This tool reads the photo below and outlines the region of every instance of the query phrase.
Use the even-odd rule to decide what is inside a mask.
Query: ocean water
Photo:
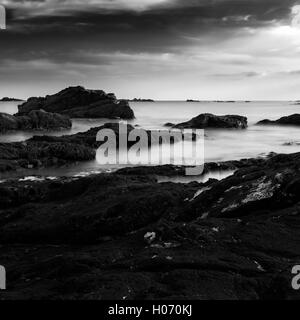
[[[139,126],[146,129],[165,129],[164,124],[168,122],[175,123],[186,121],[202,113],[212,113],[217,115],[234,114],[248,117],[249,128],[245,130],[223,129],[211,129],[205,130],[205,135],[204,154],[206,162],[217,161],[235,160],[252,157],[265,156],[271,152],[282,153],[292,153],[300,151],[300,127],[292,126],[257,126],[256,123],[261,120],[266,119],[276,120],[278,118],[296,113],[300,113],[300,105],[297,105],[293,102],[283,101],[258,101],[249,103],[243,102],[228,103],[208,102],[159,101],[154,103],[146,102],[139,102],[131,103],[131,106],[135,113],[136,119],[128,123]],[[81,175],[113,169],[115,166],[102,166],[95,160],[66,168],[46,170],[42,174],[57,175]],[[105,119],[74,119],[72,129],[68,130],[48,132],[47,135],[60,135],[71,134],[85,131],[93,127],[100,126],[107,122],[118,122]],[[46,133],[39,132],[12,132],[0,135],[0,142],[4,142],[23,141],[35,135],[42,135]],[[4,112],[12,114],[16,113],[18,103],[14,102],[0,103],[0,112]]]

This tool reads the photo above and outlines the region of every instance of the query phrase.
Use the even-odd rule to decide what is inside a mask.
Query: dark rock
[[[190,217],[195,216],[200,217],[209,213],[209,216],[224,217],[238,217],[269,214],[277,210],[281,210],[287,207],[291,207],[298,203],[300,194],[296,190],[296,186],[300,180],[300,153],[290,155],[276,155],[259,163],[258,165],[243,168],[235,172],[235,174],[219,182],[216,186],[204,192],[196,198],[189,205],[189,209],[185,210],[185,215]]]
[[[99,131],[104,130],[112,130],[115,134],[117,147],[119,147],[120,134],[120,127],[119,123],[107,123],[102,126],[93,128],[85,132],[77,133],[77,134],[58,137],[50,136],[36,136],[31,139],[37,141],[60,142],[69,142],[79,144],[83,144],[93,148],[97,148],[106,141],[97,141],[97,135]],[[152,131],[140,129],[127,124],[123,129],[127,131],[127,146],[130,147],[138,141],[128,141],[128,137],[130,133],[134,130],[138,135],[139,131],[147,134],[149,146],[152,139],[152,132],[153,134],[153,143],[161,144],[165,141],[159,139],[159,134],[170,133],[171,131],[162,130],[160,131]],[[196,141],[197,137],[196,134],[192,134],[190,138]],[[170,141],[174,143],[176,141],[176,137],[171,137]],[[182,134],[179,132],[180,136]]]
[[[101,300],[208,299],[258,300],[299,299],[300,292],[291,288],[292,266],[299,264],[300,222],[299,202],[300,198],[300,154],[274,156],[261,162],[251,161],[254,166],[246,166],[227,179],[206,185],[195,183],[185,185],[170,183],[159,184],[152,177],[105,174],[77,179],[59,179],[55,181],[29,182],[8,181],[0,184],[0,263],[6,266],[10,287],[2,299],[97,299]],[[145,241],[149,234],[152,241]]]
[[[67,117],[59,114],[46,112],[43,110],[35,110],[30,112],[25,116],[14,116],[4,113],[0,113],[0,131],[5,132],[11,130],[43,130],[64,129],[71,128],[72,124],[71,120]]]
[[[298,141],[291,141],[283,143],[283,146],[296,146],[300,145],[300,142]]]
[[[60,129],[71,128],[72,124],[71,120],[67,117],[56,113],[49,113],[42,110],[35,110],[30,112],[29,112],[27,116],[23,116],[17,117],[19,124],[19,128],[23,130],[26,129],[43,130],[56,129]]]
[[[118,170],[117,173],[123,175],[131,175],[154,176],[177,177],[185,177],[186,173],[187,166],[169,165],[162,165],[160,166],[139,166],[123,168]],[[266,159],[260,158],[255,159],[245,159],[233,161],[217,162],[213,162],[205,163],[203,171],[200,175],[206,174],[210,172],[229,171],[234,171],[243,168],[247,168],[260,165],[265,163]]]
[[[135,98],[129,101],[136,102],[156,102],[152,99],[147,99]]]
[[[56,94],[47,96],[44,98],[41,97],[37,98],[33,97],[27,100],[28,101],[19,106],[19,110],[18,115],[27,115],[30,111],[35,110],[42,109],[48,112],[66,115],[72,118],[106,118],[113,119],[117,118],[126,119],[134,119],[134,114],[127,101],[124,100],[118,101],[114,95],[115,94],[107,94],[101,90],[88,90],[80,86],[78,87],[71,87],[63,90]]]
[[[42,166],[45,167],[69,164],[73,162],[91,160],[95,158],[96,154],[96,149],[107,141],[97,141],[97,135],[100,130],[109,129],[115,133],[116,142],[116,146],[119,147],[120,131],[120,127],[118,123],[108,123],[100,127],[93,128],[85,132],[78,133],[73,135],[59,136],[35,136],[25,142],[13,143],[4,143],[0,144],[0,161],[5,160],[7,164],[1,168],[3,173],[5,168],[34,168]],[[148,141],[149,148],[155,144],[161,144],[168,142],[159,137],[168,131],[144,131],[143,129],[142,133],[146,132]],[[126,125],[127,131],[127,147],[129,148],[137,143],[139,138],[135,141],[128,141],[130,132],[134,129],[138,134],[140,129],[135,128],[130,125]],[[177,136],[171,137],[169,143],[173,143],[177,141]],[[197,134],[192,134],[189,139],[197,140]],[[27,116],[21,116],[22,120],[27,119]],[[7,167],[9,161],[14,163]],[[45,124],[48,124],[46,120]],[[17,160],[17,166],[15,162]]]
[[[95,150],[87,146],[68,142],[45,141],[32,139],[25,142],[5,143],[0,143],[0,167],[0,171],[4,172],[7,171],[16,170],[21,168],[30,169],[40,167],[46,167],[64,165],[80,161],[94,160],[96,154]]]
[[[4,97],[1,99],[0,98],[0,102],[15,102],[22,101],[24,100],[14,98]]]
[[[17,118],[11,115],[4,113],[0,113],[0,132],[5,132],[11,130],[17,130],[19,126]]]
[[[295,114],[285,117],[283,117],[275,121],[268,120],[268,119],[258,122],[258,125],[296,125],[296,126],[300,125],[300,114]]]
[[[218,116],[211,114],[202,114],[186,122],[175,125],[174,128],[183,129],[194,129],[217,128],[232,128],[243,129],[247,128],[247,118],[242,116],[234,115]]]
[[[174,127],[175,125],[175,124],[168,122],[169,123],[165,123],[164,126],[167,127]]]

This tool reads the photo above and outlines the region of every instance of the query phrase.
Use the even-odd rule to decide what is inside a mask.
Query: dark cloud
[[[285,24],[291,20],[291,8],[300,1],[293,0],[136,0],[51,0],[7,0],[6,4],[8,11],[8,29],[4,32],[0,32],[0,72],[4,73],[4,69],[10,78],[20,77],[19,73],[27,66],[27,70],[34,70],[35,77],[43,63],[49,67],[49,75],[55,76],[54,65],[60,65],[62,70],[67,65],[77,71],[84,67],[89,68],[102,66],[109,67],[116,63],[125,65],[128,59],[131,63],[135,56],[142,54],[154,55],[153,64],[155,64],[157,55],[171,54],[178,55],[187,55],[190,60],[194,58],[187,52],[189,47],[196,46],[207,52],[202,55],[210,57],[209,50],[222,51],[223,43],[231,39],[242,38],[245,32],[279,24]],[[232,59],[226,57],[224,64],[229,64],[239,67],[248,67],[252,60],[236,58],[234,54]],[[245,78],[253,78],[259,76],[260,72],[247,70],[236,71],[235,74]],[[161,61],[161,69],[167,64],[162,56]],[[7,63],[11,61],[16,61],[16,67]],[[13,70],[9,73],[8,64]],[[50,73],[51,63],[54,67]]]
[[[114,51],[137,52],[171,52],[190,43],[192,37],[198,37],[200,42],[203,35],[204,41],[210,41],[206,35],[212,33],[220,41],[227,36],[232,36],[241,28],[249,27],[253,28],[287,19],[296,0],[220,0],[168,1],[158,2],[154,8],[149,5],[141,11],[134,10],[134,0],[132,6],[127,7],[116,1],[88,1],[85,5],[70,1],[52,1],[37,1],[10,1],[8,19],[8,32],[0,34],[0,41],[6,49],[2,51],[1,56],[5,55],[5,50],[10,55],[15,48],[15,57],[32,58],[39,56],[61,60],[64,58],[71,59],[70,51],[75,51],[74,60],[78,59],[75,52],[87,50],[106,52]],[[108,3],[114,3],[109,8]],[[36,6],[37,2],[41,6]]]

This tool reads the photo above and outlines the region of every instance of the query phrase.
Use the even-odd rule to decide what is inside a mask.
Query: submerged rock
[[[230,128],[243,129],[247,128],[247,118],[242,116],[234,115],[217,116],[212,114],[200,114],[200,115],[194,118],[189,121],[175,125],[174,128],[181,129],[195,129],[216,128]]]
[[[18,115],[26,115],[33,110],[42,109],[48,112],[63,114],[73,118],[105,118],[114,119],[118,118],[125,119],[134,119],[134,113],[127,101],[124,100],[118,101],[113,93],[108,94],[101,90],[88,90],[80,86],[77,87],[70,87],[61,91],[58,93],[53,95],[49,95],[45,97],[33,97],[29,99],[24,103],[20,105]]]
[[[288,116],[280,118],[280,119],[273,121],[266,119],[261,121],[256,124],[261,125],[296,125],[296,126],[300,125],[300,114],[294,114],[289,116]]]

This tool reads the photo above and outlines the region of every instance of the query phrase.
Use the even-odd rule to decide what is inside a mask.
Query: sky
[[[7,96],[25,98],[55,93],[68,86],[81,85],[91,89],[102,89],[108,92],[113,92],[120,98],[148,98],[166,100],[184,100],[189,99],[212,100],[300,100],[300,0],[35,0],[0,0],[6,9],[7,19],[7,30],[0,30],[0,96]]]

